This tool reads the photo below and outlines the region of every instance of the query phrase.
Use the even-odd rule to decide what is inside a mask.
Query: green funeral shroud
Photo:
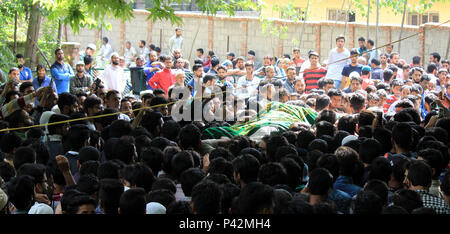
[[[313,109],[277,102],[269,102],[265,110],[259,112],[255,118],[244,123],[236,124],[230,127],[213,127],[204,130],[202,134],[210,139],[218,139],[223,136],[231,138],[238,135],[245,135],[250,136],[262,127],[267,126],[276,127],[280,132],[288,130],[292,123],[306,122],[312,125],[314,124],[317,113]]]

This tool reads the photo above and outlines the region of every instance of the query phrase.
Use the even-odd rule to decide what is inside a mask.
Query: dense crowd
[[[166,55],[159,48],[140,40],[137,50],[127,41],[123,55],[116,53],[105,36],[99,52],[94,44],[89,44],[72,67],[65,59],[63,50],[55,49],[56,60],[50,68],[39,63],[35,72],[25,66],[25,56],[17,54],[17,67],[12,67],[3,78],[0,94],[1,117],[0,128],[0,214],[299,214],[450,214],[449,136],[450,132],[450,89],[449,62],[436,53],[430,53],[426,67],[419,56],[405,58],[395,51],[394,44],[377,50],[373,40],[359,38],[359,48],[347,49],[345,37],[337,36],[336,47],[329,52],[327,60],[320,61],[318,51],[310,50],[303,59],[299,48],[280,57],[268,55],[258,62],[255,51],[250,50],[245,58],[230,52],[222,60],[212,51],[197,50],[197,56],[192,66],[183,55],[182,29],[177,28],[169,41]],[[211,129],[242,129],[250,121],[257,119],[273,102],[310,110],[314,119],[290,123],[289,127],[281,130],[269,119],[259,127],[264,132],[215,136],[204,133]]]

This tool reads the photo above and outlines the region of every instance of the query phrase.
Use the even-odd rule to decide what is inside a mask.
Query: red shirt
[[[327,71],[324,69],[320,67],[321,68],[311,69],[305,69],[303,73],[303,77],[305,81],[305,91],[307,94],[313,89],[318,89],[318,80],[326,75]]]
[[[298,60],[294,60],[296,59],[294,58],[291,64],[292,65],[294,65],[296,67],[300,67],[305,61],[306,60],[300,57]]]
[[[174,84],[176,80],[175,79],[175,75],[170,71],[172,70],[168,69],[164,68],[163,70],[156,73],[148,82],[150,86],[154,89],[160,88],[164,90],[166,93],[167,95],[168,89],[168,88]]]
[[[362,89],[365,90],[367,86],[372,85],[374,85],[374,83],[372,79],[368,78],[368,75],[361,75],[361,77],[363,81],[362,85]]]
[[[386,101],[383,106],[383,110],[385,114],[386,113],[391,105],[396,101],[399,99],[393,95],[391,95]]]

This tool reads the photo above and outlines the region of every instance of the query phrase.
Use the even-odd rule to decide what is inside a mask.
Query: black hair
[[[91,161],[87,161],[82,164],[80,170],[79,169],[80,176],[83,175],[91,174],[97,176],[97,173],[100,163],[101,162],[97,161],[89,160]]]
[[[365,101],[365,97],[361,94],[357,93],[353,93],[355,94],[351,95],[350,100],[349,100],[351,108],[355,110],[356,112],[360,112],[364,107]]]
[[[126,191],[121,195],[119,204],[120,210],[120,214],[139,214],[141,215],[146,213],[146,200],[145,193],[144,189],[140,188],[131,188]]]
[[[201,138],[201,134],[200,129],[196,126],[192,124],[189,124],[181,128],[179,135],[180,146],[184,149],[196,149],[199,145]]]
[[[434,171],[433,175],[433,179],[438,179],[443,169],[443,158],[442,154],[439,150],[432,148],[427,148],[418,152],[418,156],[424,159],[427,163]]]
[[[322,135],[334,136],[335,134],[335,130],[334,123],[333,123],[326,121],[321,121],[316,124],[316,136],[319,137],[324,136]]]
[[[17,171],[17,176],[26,175],[30,176],[33,178],[33,182],[35,185],[38,184],[42,183],[44,180],[44,176],[46,169],[46,167],[45,166],[41,164],[29,163],[24,163]]]
[[[330,97],[324,94],[325,95],[320,95],[316,98],[315,107],[316,111],[320,111],[327,107],[330,103],[331,102]]]
[[[84,162],[91,161],[89,160],[97,161],[100,159],[101,155],[100,151],[94,147],[90,146],[87,146],[80,149],[79,154],[78,160],[81,166]]]
[[[20,147],[22,144],[22,140],[16,133],[12,132],[8,132],[3,135],[0,142],[0,148],[2,152],[12,154],[14,149]]]
[[[274,195],[273,188],[267,185],[257,182],[253,182],[248,184],[242,189],[240,194],[237,200],[238,212],[240,214],[256,214],[261,213],[265,209],[269,209],[273,208]]]
[[[207,172],[211,174],[217,173],[218,174],[222,174],[226,176],[231,181],[233,181],[233,167],[231,162],[223,158],[216,158],[212,160],[210,160],[210,164]]]
[[[273,136],[271,137],[270,137],[266,144],[267,151],[267,155],[266,155],[270,162],[271,161],[276,161],[275,155],[278,148],[282,146],[288,146],[289,144],[289,143],[285,137],[281,136]]]
[[[177,202],[173,202],[167,207],[166,212],[166,214],[192,214],[192,208],[189,202],[185,201],[175,201]]]
[[[286,204],[286,207],[283,211],[282,209],[282,214],[313,214],[313,208],[309,203],[304,200],[297,197],[294,197],[293,199]]]
[[[236,175],[238,175],[239,173],[240,180],[244,182],[246,184],[256,181],[258,177],[258,173],[260,165],[260,162],[253,156],[249,154],[244,154],[246,155],[239,156],[235,158],[232,162],[233,168]]]
[[[145,165],[146,164],[136,163],[138,164],[134,164],[128,165],[123,169],[121,174],[123,179],[129,182],[131,187],[139,187],[144,189],[146,193],[150,191],[152,187],[152,185],[155,179],[154,175],[150,168]]]
[[[339,175],[339,171],[340,167],[338,159],[334,154],[326,154],[322,156],[317,160],[317,167],[320,168],[324,168],[328,170],[331,174],[333,177],[333,183],[335,179],[336,180]]]
[[[375,192],[368,190],[362,190],[357,193],[355,200],[353,202],[353,213],[356,214],[379,214],[382,212],[383,206],[383,199],[378,196]]]
[[[415,209],[423,207],[423,202],[420,195],[415,191],[413,190],[403,189],[401,189],[396,191],[396,192],[392,194],[391,200],[394,205],[397,206],[404,208],[408,213],[410,213]]]
[[[109,137],[115,137],[119,138],[126,135],[130,135],[133,129],[132,125],[128,121],[121,119],[117,119],[119,120],[114,120],[111,124],[109,128]]]
[[[432,179],[432,170],[431,168],[426,162],[422,161],[412,161],[406,165],[406,169],[408,170],[408,175],[406,176],[413,186],[421,186],[428,187],[431,185]]]
[[[161,131],[163,136],[172,141],[176,142],[178,137],[178,135],[181,129],[180,124],[173,120],[169,120],[164,122]]]
[[[120,160],[126,164],[130,164],[134,160],[135,154],[135,149],[134,144],[122,139],[118,139],[120,140],[113,146],[113,150],[111,156],[106,158],[108,159],[107,160],[115,159],[119,159]]]
[[[77,101],[77,97],[73,94],[66,92],[64,92],[58,95],[58,99],[57,104],[59,108],[61,111],[62,112],[64,107],[66,106],[70,106],[76,103]]]
[[[8,163],[4,161],[0,161],[0,176],[4,181],[6,183],[10,181],[16,174],[16,172],[13,166]]]
[[[16,209],[24,210],[28,211],[32,205],[34,201],[35,197],[35,185],[32,177],[28,175],[22,175],[12,178],[6,185],[6,192],[8,196],[10,202],[14,205]]]
[[[194,167],[194,162],[192,156],[188,152],[184,151],[177,153],[172,157],[171,164],[172,171],[171,173],[174,178],[179,179],[182,172],[190,168]]]
[[[221,210],[221,206],[222,192],[218,184],[210,181],[206,180],[194,186],[192,190],[192,201],[194,213],[199,214],[218,214]]]
[[[407,150],[410,148],[412,141],[413,137],[412,128],[409,124],[405,123],[398,123],[393,127],[392,132],[392,138],[396,145],[403,149]]]
[[[282,159],[281,158],[280,164],[285,168],[287,175],[288,181],[287,179],[287,184],[291,189],[295,190],[298,186],[302,184],[302,182],[304,171],[304,164],[303,160],[299,157],[297,157],[300,163],[297,163],[294,159],[286,157]]]
[[[216,148],[210,152],[209,157],[210,161],[216,158],[223,158],[228,161],[232,161],[234,158],[233,154],[227,149],[222,147],[218,147]]]
[[[356,118],[351,115],[344,115],[346,116],[342,116],[338,121],[338,125],[337,123],[338,130],[343,130],[349,133],[350,134],[354,134],[356,130]]]
[[[70,149],[70,150],[78,152],[84,145],[85,141],[89,139],[90,131],[88,127],[86,125],[76,124],[77,125],[72,125],[65,139],[63,139],[63,144],[65,144],[66,140],[68,145]]]
[[[328,152],[328,145],[327,141],[326,141],[322,139],[314,139],[313,142],[312,140],[308,146],[307,150],[311,152],[311,151],[316,150],[321,152],[324,153]]]
[[[142,151],[140,157],[141,161],[151,168],[152,172],[156,175],[162,168],[163,159],[164,155],[162,151],[158,148],[154,147],[149,147]]]
[[[310,150],[307,152],[306,159],[306,163],[308,167],[308,171],[311,171],[317,167],[317,161],[320,157],[324,155],[324,153],[318,150],[314,149],[315,150]]]
[[[112,179],[119,179],[119,175],[120,165],[113,161],[107,161],[99,165],[97,172],[97,175],[99,179],[111,178]]]
[[[332,175],[327,169],[323,168],[316,168],[312,170],[310,174],[310,178],[308,183],[309,193],[312,195],[328,196],[330,189],[332,189],[333,185],[333,177]]]
[[[98,193],[100,187],[100,183],[98,179],[95,175],[94,175],[91,174],[81,175],[77,183],[77,189],[81,192],[86,193],[86,194],[91,196],[97,193]]]
[[[271,162],[270,163],[264,164],[260,167],[258,174],[258,181],[264,184],[266,184],[272,186],[279,184],[287,184],[288,180],[286,169],[279,163],[275,163]]]
[[[31,82],[25,81],[27,82],[23,82],[21,85],[20,83],[19,92],[23,94],[26,89],[30,87],[34,87],[33,86],[32,82]],[[7,103],[6,101],[5,103]]]
[[[151,191],[162,190],[166,190],[175,195],[175,194],[177,190],[176,185],[174,181],[168,178],[160,177],[161,178],[157,178],[153,183]]]
[[[197,168],[189,168],[182,173],[180,177],[180,181],[183,192],[185,196],[190,197],[193,187],[203,179],[206,175],[201,169]]]
[[[35,163],[36,161],[36,153],[33,148],[24,146],[17,148],[17,149],[14,154],[13,163],[15,170],[18,171],[22,165],[23,165],[26,163]]]
[[[195,51],[201,52],[199,53],[204,54],[204,50],[202,48],[199,48]]]
[[[119,179],[104,179],[100,181],[100,185],[98,195],[103,211],[106,214],[117,214],[120,202],[120,198],[124,191],[124,186],[120,181]]]
[[[361,144],[359,147],[359,155],[361,159],[362,162],[369,164],[371,164],[373,160],[377,157],[381,155],[382,148],[380,143],[375,139],[368,138],[361,142]]]
[[[84,64],[87,65],[92,63],[94,59],[93,59],[91,55],[86,55],[83,60]]]
[[[336,119],[337,117],[335,112],[331,110],[323,109],[323,110],[319,112],[319,113],[316,117],[315,122],[318,123],[321,121],[325,121],[331,123],[333,126],[336,121]],[[329,135],[328,133],[327,135]]]
[[[337,160],[339,164],[339,175],[352,177],[352,176],[356,169],[357,165],[356,166],[358,159],[358,153],[354,150],[352,148],[343,146],[344,147],[339,147],[335,154],[336,154]]]
[[[388,191],[389,189],[386,182],[376,179],[369,179],[365,186],[363,190],[366,191],[371,191],[375,193],[383,200],[383,204],[386,205],[388,204]]]

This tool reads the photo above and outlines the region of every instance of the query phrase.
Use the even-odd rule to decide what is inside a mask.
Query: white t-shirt
[[[334,80],[341,80],[342,78],[342,71],[345,65],[350,64],[351,60],[349,59],[350,55],[350,51],[348,49],[344,48],[343,52],[339,53],[336,48],[335,48],[330,51],[328,60],[326,77],[328,78],[332,78]],[[338,62],[335,61],[340,61]]]
[[[119,67],[119,65],[116,69],[113,65],[109,65],[111,66],[107,67],[101,76],[101,78],[104,82],[106,87],[109,91],[113,89],[118,91],[123,94],[126,84],[127,78],[124,72],[123,68]]]

